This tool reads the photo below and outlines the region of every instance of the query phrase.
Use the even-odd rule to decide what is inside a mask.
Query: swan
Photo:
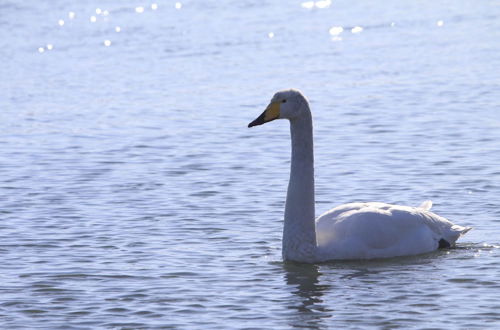
[[[417,207],[395,205],[378,202],[364,202],[350,203],[338,206],[324,213],[315,219],[313,133],[312,117],[308,101],[300,91],[293,89],[277,92],[263,113],[247,126],[252,127],[278,119],[288,119],[290,123],[291,139],[291,169],[284,214],[284,223],[282,245],[282,256],[285,261],[291,261],[312,263],[333,260],[372,259],[415,255],[430,252],[440,248],[453,247],[458,238],[468,232],[472,228],[455,225],[448,220],[431,212],[432,202],[427,200]]]

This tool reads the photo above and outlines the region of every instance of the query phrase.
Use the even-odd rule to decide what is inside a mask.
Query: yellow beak
[[[271,102],[262,114],[248,125],[249,128],[254,126],[261,125],[263,124],[279,118],[280,114],[280,106],[281,102]]]

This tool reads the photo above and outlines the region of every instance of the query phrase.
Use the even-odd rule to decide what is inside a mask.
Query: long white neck
[[[291,128],[292,153],[291,162],[291,170],[286,202],[284,220],[283,245],[282,253],[284,260],[305,261],[309,261],[313,259],[316,251],[315,212],[314,175],[313,137],[312,118],[307,103],[302,104],[307,108],[300,117],[290,120]]]

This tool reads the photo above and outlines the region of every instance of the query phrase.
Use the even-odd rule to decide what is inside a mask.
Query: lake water
[[[102,328],[364,328],[500,328],[500,6],[498,1],[249,1],[160,1],[156,2],[136,1],[6,1],[0,3],[0,324],[4,329],[25,328],[69,329]],[[435,212],[461,225],[475,227],[453,249],[420,256],[363,262],[335,262],[313,265],[283,263],[281,259],[282,218],[289,173],[290,142],[288,124],[283,120],[248,130],[247,124],[261,113],[276,89],[299,87],[310,99],[315,129],[317,215],[343,202],[378,201],[415,205],[432,198]]]

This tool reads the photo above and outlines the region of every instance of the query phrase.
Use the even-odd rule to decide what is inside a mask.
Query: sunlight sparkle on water
[[[90,18],[90,22],[95,23],[97,19],[96,16],[91,16]]]
[[[39,47],[38,50],[39,53],[42,53],[46,50],[42,47]]]
[[[75,12],[70,11],[68,14],[68,18],[70,19],[74,19],[75,17]]]
[[[274,33],[273,32],[269,32],[268,35],[269,38],[273,38],[274,37]]]
[[[314,1],[308,1],[304,2],[300,5],[304,8],[308,9],[312,9],[314,6]]]
[[[329,33],[334,36],[336,36],[343,32],[343,27],[339,26],[335,26],[333,27],[329,30]]]
[[[120,32],[121,30],[122,29],[118,26],[116,26],[115,29],[116,32]]]
[[[47,44],[46,48],[47,46],[47,50],[49,50],[49,51],[53,49],[53,45],[51,44]]]
[[[181,9],[182,7],[182,3],[180,2],[176,2],[175,5],[176,10],[177,9]]]
[[[303,8],[310,9],[314,8],[314,7],[322,9],[327,8],[331,5],[331,0],[320,0],[315,2],[313,1],[306,1],[301,3],[301,5]]]
[[[332,37],[332,41],[342,41],[342,39],[340,36],[340,34],[344,31],[343,27],[339,26],[335,26],[331,28],[330,27],[329,33]]]
[[[102,10],[100,8],[96,8],[95,11],[97,15],[101,14]]]
[[[144,7],[140,6],[138,7],[136,7],[135,10],[136,13],[143,13],[144,11]]]
[[[103,42],[106,47],[109,47],[111,45],[111,41],[110,40],[106,40]]]
[[[158,8],[158,4],[154,3],[152,4],[151,5],[151,9],[153,10],[157,10]]]
[[[60,19],[58,22],[59,25],[62,26],[65,24],[64,20]]]
[[[331,4],[331,0],[319,0],[321,1],[316,1],[316,4],[315,2],[316,7],[321,9],[326,8],[328,8]]]
[[[442,20],[440,20],[436,22],[436,24],[438,27],[442,27],[444,25],[444,21]]]
[[[359,33],[363,31],[363,28],[359,26],[355,26],[357,27],[353,27],[351,30],[352,33],[354,34]]]

